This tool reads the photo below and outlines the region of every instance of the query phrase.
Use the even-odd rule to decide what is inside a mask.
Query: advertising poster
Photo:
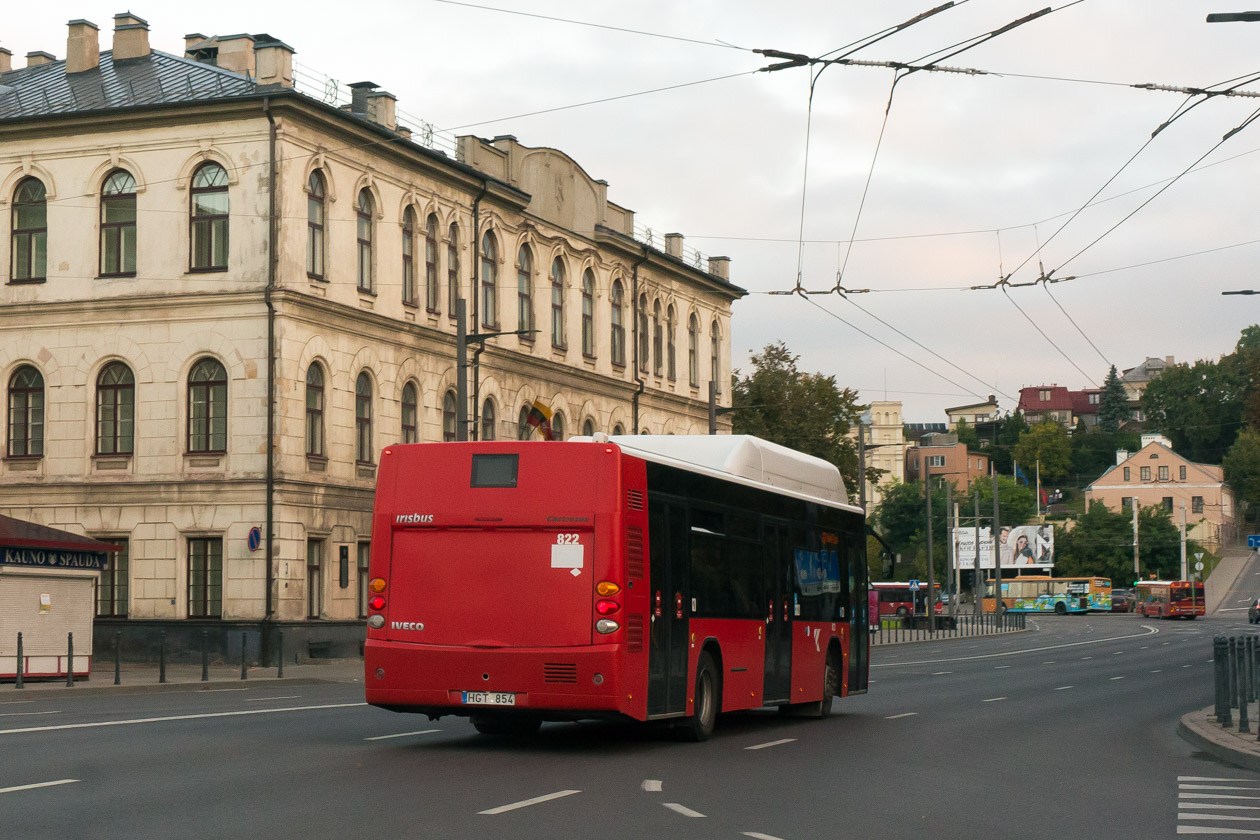
[[[1048,574],[1054,562],[1054,526],[1023,525],[1019,526],[1003,526],[999,532],[999,547],[1003,569],[1026,569],[1035,574]],[[957,567],[962,570],[976,569],[976,528],[956,528],[953,532],[955,542]],[[990,527],[979,528],[980,538],[980,569],[994,569],[993,539]]]

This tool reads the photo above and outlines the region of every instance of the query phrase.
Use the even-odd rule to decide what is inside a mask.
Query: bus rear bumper
[[[421,645],[368,639],[364,649],[366,701],[370,704],[398,711],[418,712],[433,716],[496,713],[535,714],[546,720],[571,720],[589,717],[619,717],[633,701],[625,703],[617,669],[619,645],[610,645],[597,648],[532,648],[486,649]],[[465,704],[465,692],[511,693],[515,702],[511,706]]]

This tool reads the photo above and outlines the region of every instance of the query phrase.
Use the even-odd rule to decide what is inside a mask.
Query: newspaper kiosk
[[[68,634],[73,633],[74,649],[73,668],[75,679],[90,675],[95,588],[100,571],[107,566],[109,553],[118,550],[115,546],[76,534],[0,515],[0,679],[16,680],[18,666],[17,635],[23,633],[22,672],[25,678],[67,677],[68,665]]]

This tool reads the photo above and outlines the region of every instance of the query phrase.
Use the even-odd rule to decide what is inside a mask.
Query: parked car
[[[1111,596],[1111,612],[1133,612],[1135,605],[1134,596],[1132,592],[1128,590],[1113,590]]]
[[[1249,623],[1260,623],[1260,598],[1254,598],[1249,602],[1248,611],[1248,619]]]

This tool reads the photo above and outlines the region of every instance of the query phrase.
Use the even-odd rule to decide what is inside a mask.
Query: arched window
[[[518,440],[527,440],[532,436],[533,428],[528,423],[528,419],[531,411],[531,407],[528,405],[521,407],[518,417]]]
[[[656,299],[653,303],[652,331],[653,335],[653,372],[657,377],[663,374],[663,333],[662,310],[660,301]]]
[[[615,436],[619,436],[624,435],[624,427],[620,424],[614,425],[612,434]]]
[[[35,367],[26,364],[15,371],[9,382],[8,411],[8,455],[12,457],[42,457],[44,440],[44,382],[42,376]]]
[[[457,416],[456,397],[454,391],[448,391],[445,395],[443,401],[442,419],[443,433],[443,440],[448,442],[457,440]]]
[[[418,443],[418,430],[417,426],[418,408],[418,392],[415,383],[408,382],[404,387],[402,394],[401,415],[402,443]]]
[[[638,352],[638,366],[640,371],[646,373],[649,368],[649,331],[647,301],[647,297],[644,293],[638,300],[637,317]]]
[[[136,184],[134,178],[125,170],[116,170],[106,178],[102,188],[100,214],[100,275],[105,276],[133,276],[136,271],[137,238],[136,233]]]
[[[16,282],[46,280],[47,246],[47,208],[45,186],[36,178],[26,178],[19,183],[13,197],[11,250],[12,256],[11,281]]]
[[[624,293],[620,278],[613,282],[610,295],[610,314],[611,334],[610,339],[612,363],[619,366],[625,366],[625,333],[623,309]]]
[[[488,398],[483,403],[481,418],[480,440],[485,441],[492,441],[496,439],[496,414],[495,405],[492,399]]]
[[[594,287],[595,283],[593,271],[589,268],[583,273],[582,288],[582,351],[584,356],[595,357],[594,312]]]
[[[415,278],[415,268],[414,253],[416,218],[413,208],[409,206],[405,210],[403,216],[402,241],[402,303],[413,306],[418,305],[417,292]]]
[[[96,453],[101,455],[114,454],[132,454],[134,447],[134,375],[126,364],[116,361],[108,364],[102,369],[97,379],[96,412]]]
[[[689,318],[688,331],[688,357],[689,383],[692,388],[699,388],[698,349],[698,341],[699,325],[697,316],[693,313]]]
[[[306,455],[318,458],[325,456],[324,439],[324,429],[325,381],[321,367],[313,362],[309,367],[306,379],[305,412],[306,422],[305,427]]]
[[[667,361],[667,378],[672,382],[676,380],[676,339],[675,335],[677,327],[676,318],[676,312],[672,303],[667,310],[666,333]]]
[[[456,302],[459,298],[459,230],[457,224],[453,223],[449,226],[447,247],[448,253],[448,313],[451,320],[456,319]]]
[[[374,202],[370,191],[365,187],[358,194],[356,213],[357,219],[357,259],[356,270],[358,291],[371,293],[373,289],[372,263]]]
[[[188,381],[188,448],[189,453],[226,452],[227,434],[227,376],[224,366],[213,358],[203,358],[192,367]]]
[[[355,398],[356,458],[357,463],[370,464],[374,462],[374,455],[372,439],[372,383],[367,371],[362,371],[356,379]]]
[[[551,270],[551,283],[552,287],[551,304],[551,341],[554,348],[559,349],[565,349],[564,313],[564,294],[565,272],[561,258],[557,257],[553,262]]]
[[[484,235],[481,243],[480,266],[480,281],[482,289],[481,312],[481,322],[484,327],[496,329],[498,324],[497,311],[497,238],[488,230]]]
[[[190,269],[196,271],[218,271],[227,269],[228,256],[229,212],[228,179],[226,171],[216,163],[205,163],[197,169],[193,176],[190,192]]]
[[[714,384],[714,390],[715,394],[721,394],[722,390],[719,372],[720,364],[720,335],[718,321],[714,320],[711,325],[711,380]]]
[[[582,434],[583,436],[590,437],[594,435],[594,423],[591,418],[587,418],[583,423]]]
[[[563,414],[560,412],[555,412],[551,418],[552,436],[552,441],[563,441],[565,438],[565,423]]]
[[[313,170],[309,176],[307,187],[308,235],[306,259],[308,277],[317,280],[324,280],[325,246],[325,227],[326,189],[324,177],[319,170]]]
[[[519,250],[517,264],[518,286],[518,330],[534,330],[534,313],[532,295],[532,253],[528,245],[522,245]],[[533,335],[520,335],[521,340],[533,341]]]
[[[425,239],[425,257],[426,307],[427,311],[436,313],[439,308],[438,257],[438,221],[436,215],[430,214],[426,222]]]

